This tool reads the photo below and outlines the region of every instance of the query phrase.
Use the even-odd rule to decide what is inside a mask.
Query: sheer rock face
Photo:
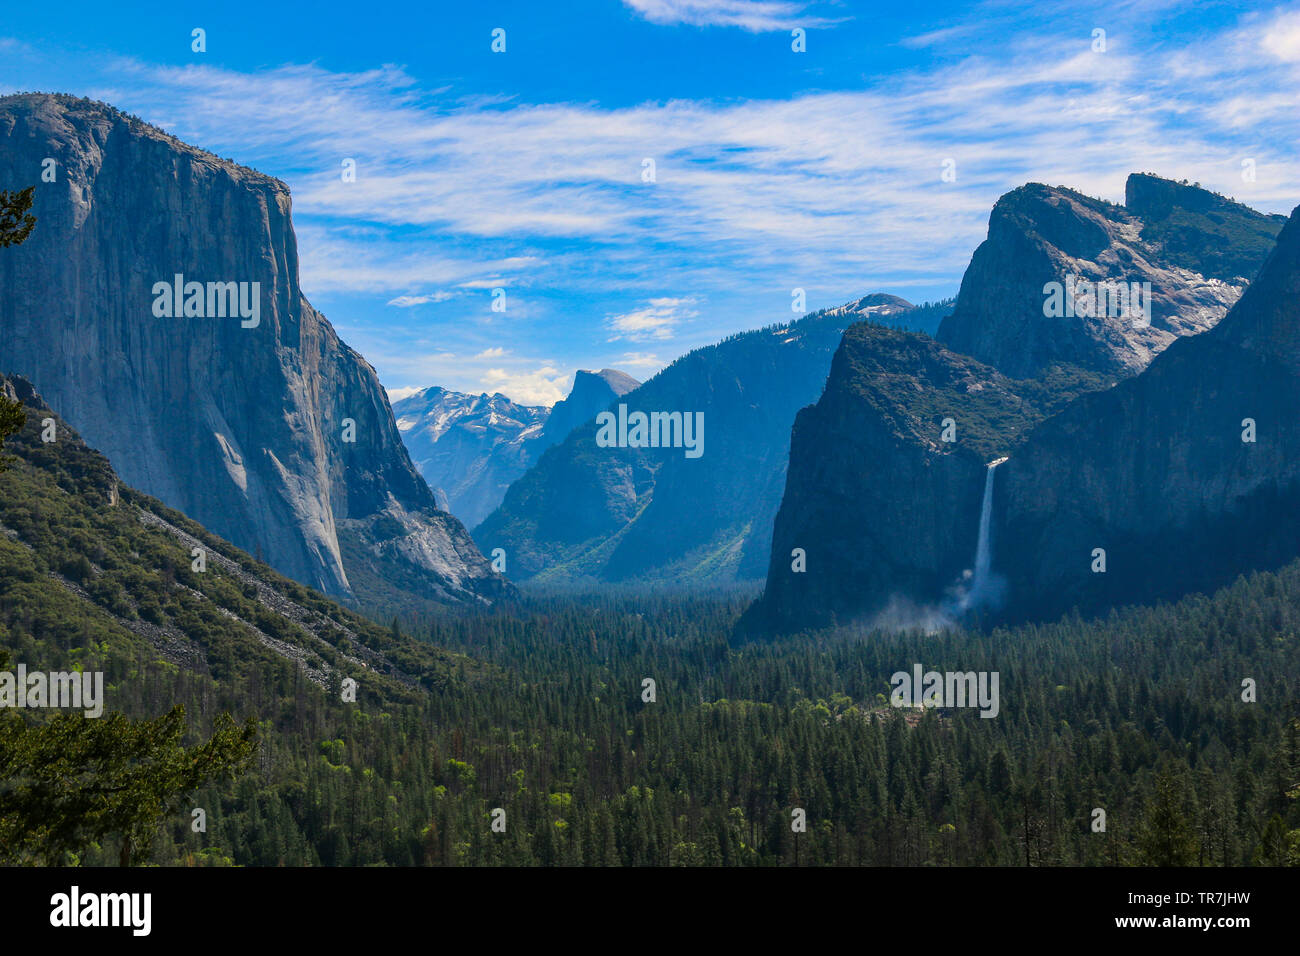
[[[0,255],[0,369],[27,375],[55,410],[109,457],[123,480],[174,507],[303,583],[340,596],[352,593],[340,538],[378,564],[398,562],[427,588],[426,596],[451,599],[492,597],[504,587],[456,519],[436,509],[432,494],[411,465],[374,369],[344,343],[301,294],[288,188],[279,181],[205,153],[111,107],[67,96],[20,95],[0,98],[0,189],[36,185],[37,227],[27,242]],[[155,285],[177,277],[205,284],[199,315],[159,316]],[[205,283],[242,283],[252,317],[219,315]],[[54,159],[55,182],[41,181],[46,158]]]
[[[1137,173],[1129,178],[1124,208],[1068,190],[1030,183],[1003,196],[992,210],[987,240],[978,247],[963,280],[955,309],[941,326],[937,337],[955,351],[966,353],[1016,379],[1034,376],[1062,363],[1109,375],[1134,375],[1179,337],[1200,333],[1214,326],[1234,304],[1268,252],[1285,217],[1265,215],[1204,190]],[[1072,276],[1090,282],[1150,283],[1151,303],[1149,326],[1133,320],[1133,316],[1045,315],[1046,285],[1065,282]]]
[[[1038,410],[1016,391],[1017,383],[928,337],[862,323],[849,327],[837,352],[821,400],[799,412],[792,432],[790,464],[784,496],[776,516],[765,593],[746,619],[752,629],[782,631],[878,618],[894,605],[933,606],[972,564],[986,465],[996,454],[995,430],[1014,428],[1010,420],[1032,420]],[[944,419],[953,413],[960,441],[944,442]]]
[[[1058,613],[1074,606],[1094,610],[1127,602],[1143,602],[1227,584],[1241,572],[1278,567],[1300,552],[1300,423],[1294,413],[1300,402],[1300,208],[1280,233],[1273,253],[1232,311],[1211,332],[1176,343],[1143,373],[1104,392],[1088,395],[1033,430],[1007,463],[995,522],[1002,545],[999,559],[1010,581],[1009,610],[1018,617]],[[1105,550],[1106,572],[1094,572],[1096,548]]]
[[[1251,322],[1260,294],[1248,282],[1273,248],[1285,217],[1265,216],[1203,190],[1148,176],[1132,176],[1126,209],[1049,187],[1030,185],[1004,196],[991,217],[990,236],[971,260],[955,310],[940,326],[939,341],[861,324],[846,331],[819,403],[800,412],[793,430],[787,483],[776,521],[764,595],[746,614],[745,629],[758,634],[860,620],[888,626],[922,626],[942,616],[973,565],[987,462],[1010,455],[997,471],[993,497],[993,570],[1008,579],[1008,600],[980,611],[1034,617],[1067,611],[1073,600],[1098,606],[1121,600],[1120,582],[1142,582],[1124,598],[1149,599],[1157,572],[1151,556],[1189,576],[1188,556],[1199,555],[1198,580],[1210,581],[1214,568],[1255,568],[1288,551],[1285,523],[1274,512],[1270,481],[1289,482],[1277,450],[1248,445],[1252,470],[1236,485],[1220,470],[1241,456],[1241,419],[1269,420],[1272,440],[1280,440],[1292,380],[1271,368],[1293,347],[1296,324]],[[1155,309],[1151,329],[1128,328],[1122,319],[1043,318],[1043,284],[1071,271],[1086,277],[1151,281]],[[1198,531],[1186,553],[1179,547],[1203,514],[1270,516],[1279,529],[1262,548],[1226,538],[1221,524]],[[1090,575],[1090,551],[1107,543],[1128,562],[1123,574]],[[1250,326],[1266,345],[1246,353],[1233,344]],[[940,439],[945,420],[953,422],[952,443]],[[1220,318],[1247,288],[1231,318]],[[793,550],[805,554],[800,571]]]
[[[603,369],[598,372],[578,370],[568,397],[555,404],[545,423],[540,440],[533,445],[532,459],[536,460],[545,449],[562,442],[575,429],[593,420],[596,415],[607,408],[616,399],[639,387],[639,382],[622,372],[610,369]]]

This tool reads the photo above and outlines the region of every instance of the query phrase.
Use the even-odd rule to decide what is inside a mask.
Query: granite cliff
[[[30,240],[0,257],[0,369],[26,375],[56,411],[105,453],[125,481],[193,518],[301,583],[364,602],[395,587],[439,600],[489,600],[508,587],[490,568],[459,521],[436,508],[433,495],[410,462],[374,369],[342,341],[299,289],[297,252],[287,187],[277,180],[203,152],[107,105],[63,95],[24,94],[0,98],[0,189],[37,185],[34,212],[40,221]]]
[[[973,567],[988,462],[1010,455],[993,482],[994,515],[1004,516],[1013,471],[1022,510],[1013,522],[990,522],[997,561],[1031,539],[1045,553],[1031,575],[1023,568],[1004,607],[1027,606],[1024,580],[1046,580],[1047,569],[1062,564],[1081,527],[1060,536],[1048,515],[1059,505],[1089,511],[1098,489],[1072,485],[1068,500],[1049,490],[1053,474],[1080,480],[1078,461],[1109,428],[1115,441],[1130,427],[1117,418],[1088,422],[1095,409],[1165,365],[1165,349],[1171,358],[1215,328],[1269,253],[1284,217],[1266,216],[1200,189],[1145,175],[1128,179],[1128,206],[1118,207],[1059,188],[1029,185],[1002,197],[991,215],[989,236],[972,257],[954,310],[940,325],[936,341],[863,323],[846,332],[819,403],[800,412],[794,426],[786,487],[776,520],[765,592],[746,616],[742,631],[787,631],[856,619],[901,626],[942,624]],[[1151,283],[1153,309],[1149,329],[1130,316],[1044,315],[1045,284],[1068,275]],[[1031,437],[1044,448],[1030,480],[1019,448]],[[1159,496],[1163,483],[1150,472],[1145,494]],[[1054,431],[1059,419],[1079,422],[1068,435]],[[1044,591],[1054,595],[1062,582],[1051,580]],[[1123,450],[1109,439],[1102,443],[1118,456]],[[803,570],[792,552],[803,549]]]
[[[1007,462],[995,524],[1002,543],[999,559],[1010,584],[1007,607],[1010,617],[1051,615],[1077,606],[1089,612],[1127,602],[1148,602],[1224,585],[1248,570],[1277,568],[1300,553],[1300,427],[1294,411],[1300,406],[1300,212],[1295,211],[1264,266],[1234,308],[1212,331],[1175,343],[1142,374],[1107,391],[1086,396],[1033,429]],[[1095,550],[1105,551],[1105,571],[1099,571]]]
[[[1264,215],[1208,191],[1143,174],[1133,174],[1126,183],[1126,206],[1119,206],[1063,188],[1030,183],[1001,197],[991,213],[987,240],[975,250],[951,315],[944,320],[936,336],[953,350],[972,356],[1014,378],[1030,378],[1058,365],[1072,365],[1107,375],[1134,375],[1177,338],[1202,332],[1216,324],[1235,302],[1267,254],[1285,217]],[[1149,283],[1152,303],[1145,324],[1128,315],[1085,315],[1082,299],[1076,315],[1045,315],[1045,286],[1074,279],[1086,282]]]
[[[603,369],[599,371],[578,370],[575,374],[573,386],[567,396],[553,407],[544,424],[540,438],[530,446],[533,462],[548,448],[563,441],[575,429],[589,422],[616,399],[637,388],[640,384],[637,380],[619,370]]]

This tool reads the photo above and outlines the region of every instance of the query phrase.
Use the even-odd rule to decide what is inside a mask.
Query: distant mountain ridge
[[[473,531],[482,549],[504,548],[511,577],[559,585],[599,582],[652,582],[689,587],[729,585],[761,578],[767,562],[772,522],[784,484],[790,428],[797,410],[817,398],[844,329],[862,315],[887,324],[936,324],[947,303],[915,307],[894,296],[868,296],[842,307],[814,313],[789,323],[736,334],[717,345],[694,350],[615,403],[631,411],[703,413],[704,453],[694,461],[675,448],[598,447],[594,422],[579,427],[561,444],[546,451],[534,467],[511,486],[500,507]]]
[[[914,305],[907,300],[895,295],[877,292],[832,309],[826,310],[827,314],[849,317],[856,321],[865,321],[893,328],[934,335],[939,327],[942,319],[951,309],[953,303],[947,302]]]
[[[435,493],[445,496],[446,508],[469,527],[496,507],[509,484],[526,470],[530,460],[529,441],[538,437],[551,409],[521,405],[500,394],[468,395],[433,386],[392,404],[401,436],[416,466]]]
[[[437,508],[434,497],[409,460],[374,369],[344,343],[301,294],[289,191],[283,183],[185,144],[107,105],[62,95],[25,94],[0,97],[0,189],[36,185],[34,213],[40,222],[28,241],[0,256],[0,369],[27,375],[49,403],[106,453],[126,482],[160,498],[295,579],[333,595],[365,602],[407,597],[477,603],[497,597],[510,587],[488,565],[459,521]],[[181,315],[158,286],[180,283]],[[56,160],[56,181],[40,181],[45,158]],[[235,303],[251,305],[249,316],[232,314]]]
[[[499,393],[474,395],[453,392],[434,385],[393,404],[400,433],[415,463],[436,494],[445,494],[448,509],[470,528],[479,523],[499,505],[511,483],[526,472],[546,448],[563,440],[575,427],[591,419],[611,401],[640,384],[623,372],[607,369],[596,372],[577,370],[571,393],[552,408],[517,404]]]

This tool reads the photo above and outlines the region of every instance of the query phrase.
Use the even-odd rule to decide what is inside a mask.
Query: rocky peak
[[[1054,616],[1074,606],[1090,612],[1126,603],[1145,603],[1226,584],[1242,572],[1277,567],[1298,555],[1300,514],[1293,505],[1300,491],[1300,466],[1294,453],[1300,434],[1293,411],[1300,399],[1300,212],[1298,208],[1278,236],[1273,250],[1233,310],[1212,331],[1176,343],[1138,376],[1084,397],[1035,427],[1007,462],[995,537],[1005,543],[999,558],[1010,582],[1010,616]],[[1106,553],[1106,574],[1094,573],[1090,557],[1098,547]]]
[[[1240,275],[1254,275],[1282,222],[1201,190],[1149,176],[1130,177],[1129,194],[1136,206],[1122,207],[1063,188],[1030,183],[1003,196],[991,212],[988,237],[974,253],[952,313],[941,325],[937,336],[955,350],[969,354],[1015,378],[1032,377],[1060,365],[1121,377],[1137,373],[1177,338],[1211,329],[1235,302],[1247,283]],[[1100,299],[1102,284],[1131,298]],[[1149,303],[1140,309],[1140,296],[1149,291]],[[1220,246],[1212,256],[1206,246]]]
[[[915,308],[913,304],[902,298],[888,293],[877,292],[866,295],[859,299],[836,308],[829,310],[830,314],[860,316],[864,318],[884,318],[901,314]]]
[[[938,342],[864,321],[846,330],[819,402],[799,413],[792,433],[787,484],[776,520],[765,594],[745,616],[745,628],[787,630],[859,619],[891,627],[934,626],[952,618],[950,596],[963,587],[977,549],[991,461],[1000,461],[990,514],[995,572],[1007,572],[1017,612],[1062,611],[1074,597],[1097,598],[1079,581],[1149,582],[1149,552],[1133,546],[1149,528],[1182,528],[1206,514],[1242,512],[1241,499],[1265,517],[1232,541],[1246,568],[1263,566],[1261,554],[1294,555],[1282,544],[1295,529],[1268,510],[1267,483],[1293,472],[1284,450],[1296,444],[1279,433],[1300,377],[1276,373],[1283,356],[1299,357],[1300,225],[1288,224],[1274,242],[1273,219],[1184,186],[1171,191],[1188,207],[1138,205],[1150,217],[1067,190],[1031,184],[1002,197],[990,218],[989,238],[975,253],[953,316],[941,326]],[[1095,277],[1121,265],[1152,282],[1154,300],[1181,308],[1160,332],[1173,344],[1139,374],[1132,374],[1165,340],[1136,337],[1112,323],[1043,318],[1043,284],[1065,268]],[[1209,308],[1242,288],[1192,271],[1192,233],[1173,243],[1162,225],[1176,220],[1194,228],[1265,231],[1273,252],[1226,319]],[[1105,545],[1127,562],[1124,574],[1092,575],[1078,556]],[[1239,437],[1245,417],[1276,423],[1256,451]],[[1186,545],[1174,534],[1164,563],[1192,575]],[[1219,324],[1202,335],[1190,335],[1197,307]]]
[[[640,383],[623,372],[610,369],[597,371],[579,370],[575,373],[574,384],[568,396],[553,407],[542,434],[542,447],[538,452],[562,441],[576,428],[583,424],[608,407],[610,403],[638,387]]]

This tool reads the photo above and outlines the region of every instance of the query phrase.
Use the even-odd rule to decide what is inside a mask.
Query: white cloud
[[[607,317],[606,328],[611,334],[609,341],[627,340],[634,341],[663,340],[671,339],[677,326],[682,321],[699,314],[691,308],[695,301],[691,298],[652,298],[644,307],[628,312]]]
[[[989,17],[936,23],[912,43],[942,47],[942,59],[917,58],[925,67],[867,79],[863,86],[760,100],[673,100],[608,107],[594,103],[530,103],[515,99],[452,100],[446,91],[424,89],[399,66],[340,74],[316,65],[286,65],[248,74],[212,65],[165,67],[119,58],[101,66],[101,95],[197,144],[273,172],[291,182],[304,292],[382,296],[396,308],[455,296],[470,320],[420,350],[398,347],[409,326],[345,329],[388,374],[406,369],[401,381],[435,381],[419,361],[440,362],[437,345],[471,356],[496,342],[508,318],[512,335],[539,335],[546,319],[629,343],[697,344],[701,336],[788,316],[789,289],[807,288],[810,300],[834,304],[867,291],[957,281],[986,230],[989,210],[1000,194],[1029,180],[1062,184],[1118,201],[1127,172],[1143,170],[1194,180],[1264,209],[1289,211],[1300,194],[1300,119],[1288,91],[1300,86],[1297,13],[1260,12],[1223,33],[1156,42],[1108,14],[1108,52],[1094,55],[1087,28],[1008,30],[998,18],[1015,17],[1015,5],[994,0],[979,9]],[[710,303],[707,322],[655,299],[674,289]],[[645,17],[705,16],[704,7],[643,0]],[[771,311],[740,315],[725,310],[740,296],[772,302]],[[761,6],[775,20],[824,8],[787,2]],[[509,288],[507,316],[490,313],[487,289]],[[471,384],[484,371],[455,366],[442,378]],[[1240,179],[1242,157],[1256,158],[1259,178],[1249,185]],[[357,181],[341,182],[341,158],[357,159]],[[656,158],[657,182],[641,183],[641,160]],[[941,162],[951,156],[957,163],[957,181],[941,181]],[[588,315],[562,311],[575,301],[600,302]],[[518,353],[530,351],[528,340],[511,339]]]
[[[395,403],[405,398],[422,391],[424,387],[418,386],[409,387],[385,388],[390,404]]]
[[[489,368],[482,377],[485,390],[502,393],[514,401],[532,405],[552,405],[565,397],[565,387],[572,378],[572,373],[564,373],[549,364],[529,371],[511,371],[501,368]]]
[[[960,276],[998,195],[1028,180],[1051,181],[1119,200],[1126,173],[1142,168],[1197,181],[1259,204],[1286,205],[1300,190],[1300,165],[1286,147],[1300,132],[1290,90],[1300,78],[1289,56],[1292,20],[1282,16],[1191,47],[1141,45],[1114,29],[1106,54],[1091,53],[1088,32],[1006,39],[992,56],[973,55],[923,72],[896,74],[862,90],[805,93],[786,100],[652,102],[612,109],[589,104],[448,103],[423,92],[397,67],[340,75],[315,66],[287,66],[248,75],[210,66],[154,67],[125,60],[114,77],[123,106],[225,155],[279,157],[293,181],[305,291],[338,290],[418,297],[430,289],[485,289],[529,281],[551,287],[572,283],[651,296],[669,281],[718,294],[761,283],[765,290],[855,285],[855,275],[904,284],[917,273]],[[1262,175],[1247,189],[1238,178],[1243,154],[1260,159]],[[358,159],[356,182],[343,183],[336,170],[343,155]],[[640,182],[641,159],[656,157],[657,183]],[[939,165],[949,156],[957,161],[957,182],[942,183]]]
[[[755,33],[788,30],[797,27],[822,26],[837,22],[808,14],[809,4],[787,0],[623,0],[624,4],[648,21],[660,25],[719,26],[737,27]]]
[[[403,295],[390,300],[385,304],[401,308],[407,308],[429,303],[443,302],[453,297],[450,293],[440,291],[431,294],[419,295]]]
[[[432,383],[469,393],[500,392],[513,400],[533,405],[551,405],[565,396],[572,382],[573,371],[563,371],[551,360],[513,356],[510,350],[498,347],[486,348],[471,356],[441,350],[429,351],[414,346],[391,351],[383,344],[364,341],[362,351],[373,364],[384,369],[384,377],[400,381]],[[427,386],[386,387],[392,403]]]
[[[414,305],[420,296],[452,295],[442,291],[412,293],[408,291],[433,286],[471,288],[486,275],[499,285],[502,272],[517,273],[533,267],[534,260],[524,257],[474,259],[462,253],[453,256],[443,254],[441,244],[434,240],[410,240],[390,234],[388,227],[357,228],[349,223],[338,221],[325,210],[303,209],[295,199],[295,226],[300,256],[301,284],[308,297],[319,292],[398,293],[403,302],[389,301],[394,305]]]
[[[1289,63],[1300,63],[1300,12],[1293,11],[1279,15],[1266,27],[1260,40],[1260,44],[1264,51],[1277,60]]]
[[[662,369],[667,363],[656,354],[642,352],[626,352],[613,363],[613,367],[621,369],[632,368],[652,368],[656,370]]]

